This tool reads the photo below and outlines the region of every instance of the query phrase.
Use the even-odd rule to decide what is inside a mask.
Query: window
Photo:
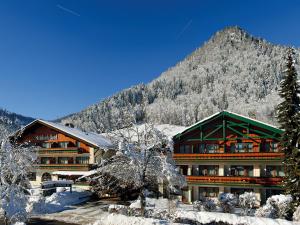
[[[269,177],[281,177],[285,176],[284,167],[282,166],[266,166],[265,173],[266,176]]]
[[[234,152],[253,152],[253,143],[249,142],[243,142],[239,143],[235,143],[237,144],[232,143],[231,146],[231,151]]]
[[[47,134],[41,134],[36,136],[35,135],[36,140],[40,141],[51,140],[55,140],[57,139],[57,135],[55,134],[56,135],[50,134],[51,135]]]
[[[76,141],[76,145],[79,149],[80,145],[80,142],[78,141]]]
[[[43,148],[51,148],[51,143],[43,142],[42,145]]]
[[[187,175],[188,170],[188,166],[186,165],[180,165],[179,168],[180,166],[180,171],[182,175]]]
[[[58,160],[58,164],[73,164],[73,158],[71,157],[59,157]]]
[[[180,145],[180,153],[192,153],[191,148],[191,146],[189,145]]]
[[[193,147],[193,153],[199,153],[197,154],[201,153],[205,153],[205,144],[194,144]]]
[[[42,157],[41,160],[41,164],[55,164],[56,162],[55,158],[51,157]]]
[[[246,192],[254,192],[254,190],[249,188],[231,188],[230,192],[235,195],[238,196],[245,193]]]
[[[76,164],[89,164],[89,157],[76,157]]]
[[[217,153],[219,149],[219,145],[217,144],[207,144],[206,147],[207,153]]]
[[[266,152],[277,152],[279,151],[278,144],[277,142],[264,142],[266,143],[262,143],[261,146],[261,151]]]
[[[203,197],[217,197],[219,193],[219,188],[217,187],[199,187],[199,195]]]
[[[253,166],[231,166],[230,171],[230,175],[233,176],[247,176],[245,177],[251,176],[249,177],[253,176]]]
[[[207,166],[199,166],[199,175],[202,176],[217,176],[218,174],[219,166],[217,165],[211,165]]]
[[[68,142],[60,142],[58,143],[60,148],[67,148],[68,146]]]
[[[36,181],[36,172],[30,172],[28,175],[28,179],[31,181]]]

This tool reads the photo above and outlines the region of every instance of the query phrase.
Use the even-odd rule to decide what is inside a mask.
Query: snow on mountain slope
[[[218,32],[206,43],[173,67],[162,73],[159,77],[148,84],[140,84],[124,90],[80,112],[64,117],[60,121],[64,123],[69,122],[86,131],[105,132],[117,128],[120,123],[125,116],[124,112],[130,110],[139,122],[151,121],[157,124],[168,124],[188,126],[214,113],[225,109],[269,123],[276,125],[275,107],[281,101],[277,93],[285,63],[284,58],[286,47],[272,44],[260,38],[253,37],[245,31],[237,27],[228,27]],[[299,50],[297,50],[296,64],[299,65]],[[141,109],[146,105],[146,111]]]
[[[35,119],[28,117],[27,117],[14,113],[8,111],[0,108],[0,139],[5,136],[27,124],[33,121]]]

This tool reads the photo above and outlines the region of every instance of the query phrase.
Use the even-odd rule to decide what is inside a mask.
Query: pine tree
[[[299,148],[300,126],[300,100],[299,96],[300,92],[300,87],[297,80],[297,72],[295,68],[295,53],[293,49],[289,48],[287,52],[286,63],[286,69],[284,72],[284,77],[280,85],[280,89],[279,94],[283,101],[279,104],[277,109],[278,117],[278,121],[281,126],[280,128],[284,130],[281,140],[281,145],[283,150],[285,154],[284,164],[286,173],[284,181],[284,186],[287,194],[291,194],[293,198],[293,202],[295,206],[299,205],[300,199],[300,152]]]

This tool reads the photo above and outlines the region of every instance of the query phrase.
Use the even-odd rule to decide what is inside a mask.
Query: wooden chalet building
[[[216,197],[222,192],[230,192],[238,195],[246,191],[251,191],[256,193],[259,199],[263,202],[271,195],[280,193],[282,190],[281,182],[284,175],[284,169],[282,165],[284,154],[280,149],[279,142],[282,132],[283,131],[271,125],[234,113],[226,111],[222,111],[200,121],[173,137],[174,143],[174,158],[177,164],[180,168],[182,174],[186,175],[188,186],[183,192],[183,201],[190,202],[198,200],[200,196],[211,197]]]
[[[70,124],[65,125],[41,120],[36,120],[15,133],[18,143],[28,143],[37,146],[38,158],[35,167],[35,171],[32,171],[32,174],[30,178],[32,185],[40,185],[43,181],[56,180],[71,180],[75,181],[79,177],[87,174],[92,167],[103,155],[105,151],[113,148],[112,143],[106,138],[99,134],[88,132],[84,132],[74,127]]]

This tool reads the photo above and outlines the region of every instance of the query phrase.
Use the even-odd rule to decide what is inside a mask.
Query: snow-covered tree
[[[162,183],[168,187],[170,191],[175,191],[182,187],[186,184],[185,179],[178,171],[172,158],[169,145],[169,141],[165,135],[164,135],[151,124],[144,124],[140,125],[132,124],[130,126],[114,132],[113,138],[119,143],[119,149],[115,155],[108,159],[101,162],[98,169],[98,173],[106,173],[121,181],[134,184],[134,188],[138,190],[142,215],[144,215],[144,211],[146,203],[146,199],[145,192],[150,185]]]
[[[242,210],[241,214],[244,215],[250,215],[255,206],[258,204],[258,200],[256,194],[252,192],[245,192],[245,193],[240,195],[239,198],[239,206],[240,206]]]
[[[212,114],[225,109],[277,125],[275,114],[275,108],[280,101],[278,94],[278,89],[284,66],[283,58],[287,47],[272,44],[263,39],[254,37],[238,27],[228,27],[218,32],[207,42],[184,59],[161,74],[158,78],[147,84],[139,84],[121,91],[78,113],[73,114],[62,119],[63,123],[71,122],[76,126],[85,130],[106,132],[116,129],[118,119],[122,117],[122,113],[127,107],[131,107],[139,123],[152,121],[158,124],[169,124],[187,126]],[[148,104],[145,113],[139,114],[142,99],[146,99]],[[298,60],[295,65],[300,65]],[[299,54],[299,50],[295,51]]]
[[[297,221],[300,222],[300,206],[298,206],[293,214],[293,221]]]
[[[235,207],[238,203],[237,199],[235,195],[231,193],[221,193],[218,198],[220,208],[221,207],[223,211],[223,212],[228,213],[232,212]]]
[[[2,141],[0,151],[0,199],[1,207],[5,214],[5,219],[6,223],[11,224],[18,222],[23,222],[27,220],[26,204],[27,204],[29,194],[28,189],[30,185],[28,178],[28,174],[30,173],[33,164],[36,159],[36,156],[34,148],[23,145],[19,145],[13,142],[14,141],[7,138]]]
[[[274,195],[268,198],[265,205],[257,209],[255,213],[255,216],[261,217],[274,218],[272,219],[281,218],[287,218],[291,215],[289,215],[291,212],[291,203],[293,199],[292,199],[291,195],[285,195],[279,194],[281,195]]]
[[[293,49],[289,48],[287,53],[286,62],[286,70],[284,71],[285,75],[281,83],[280,88],[279,94],[283,100],[278,106],[278,120],[282,129],[284,130],[281,141],[281,145],[285,155],[284,163],[285,167],[285,173],[284,186],[287,194],[291,194],[293,198],[294,205],[296,206],[300,204],[300,148],[299,144],[300,132],[300,87],[298,81],[297,72],[295,66],[295,53]]]

